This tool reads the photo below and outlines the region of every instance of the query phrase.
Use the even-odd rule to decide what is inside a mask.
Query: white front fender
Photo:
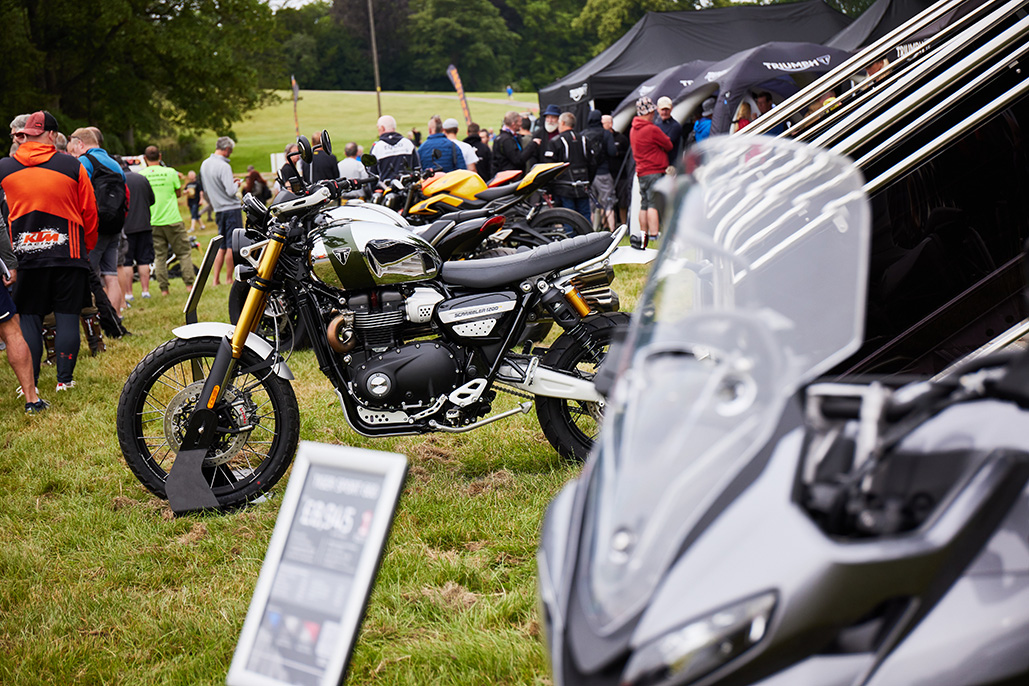
[[[186,340],[207,337],[221,338],[226,336],[231,338],[235,328],[232,324],[217,322],[200,322],[195,324],[184,325],[173,330],[173,334],[178,338]],[[275,353],[273,346],[264,339],[250,332],[244,346],[265,360]],[[284,360],[280,360],[271,366],[274,373],[285,380],[293,380],[294,376]]]

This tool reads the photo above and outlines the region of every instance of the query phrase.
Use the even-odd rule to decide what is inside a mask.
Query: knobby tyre
[[[203,473],[223,509],[238,507],[273,487],[283,475],[291,462],[299,440],[299,412],[296,398],[291,385],[268,368],[258,369],[261,358],[247,348],[215,409],[218,414],[218,437],[205,459]],[[147,355],[129,376],[118,405],[117,424],[120,445],[128,467],[144,486],[158,497],[166,498],[165,484],[185,432],[189,417],[216,355],[221,338],[208,337],[197,339],[177,339],[166,342]]]
[[[578,332],[566,332],[558,338],[541,360],[541,365],[589,380],[593,379],[618,332],[628,330],[630,318],[627,313],[615,312],[589,316],[580,322]],[[603,412],[603,404],[558,398],[536,396],[536,409],[539,422],[546,438],[562,457],[582,461],[588,457],[594,440],[598,434]]]

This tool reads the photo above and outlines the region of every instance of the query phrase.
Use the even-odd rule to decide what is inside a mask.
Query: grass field
[[[138,361],[183,322],[184,285],[176,280],[169,297],[137,301],[124,320],[135,336],[111,342],[105,354],[79,359],[76,390],[56,396],[54,368],[44,367],[39,390],[54,405],[45,415],[25,417],[10,367],[0,363],[0,664],[0,685],[13,686],[40,684],[223,684],[277,513],[278,498],[229,516],[173,518],[167,506],[140,487],[123,463],[115,430],[115,409],[124,381]],[[331,388],[308,351],[290,358],[300,405],[301,439],[395,451],[410,456],[411,470],[353,662],[349,684],[549,684],[535,607],[535,554],[537,533],[546,503],[578,469],[558,458],[542,435],[534,413],[504,420],[467,434],[391,439],[364,439],[348,428]],[[290,139],[292,125],[283,123],[285,109],[275,108],[238,127],[240,146]],[[324,117],[338,119],[344,132],[367,131],[375,108],[343,106],[352,96],[318,94]],[[645,274],[642,267],[620,268],[615,284],[626,310],[632,307]],[[227,287],[209,288],[201,304],[201,320],[226,321]],[[389,106],[402,121],[420,121],[435,110],[435,98],[409,98],[415,113],[401,117],[401,99]],[[514,406],[515,399],[506,397],[496,410]]]
[[[297,109],[301,133],[309,137],[316,131],[328,130],[337,157],[342,159],[344,143],[351,141],[363,145],[366,153],[377,138],[376,123],[379,115],[375,92],[301,91]],[[270,172],[270,154],[283,151],[285,145],[297,138],[291,91],[279,91],[280,103],[260,110],[233,127],[237,144],[231,159],[235,173],[243,173],[250,163],[262,172]],[[382,92],[381,97],[382,113],[394,116],[398,124],[398,132],[405,134],[415,126],[427,137],[427,120],[436,113],[443,118],[454,117],[461,123],[460,136],[465,136],[465,125],[457,93]],[[510,102],[504,93],[466,93],[472,120],[484,128],[492,127],[499,132],[504,114],[513,109],[520,111],[538,110],[535,97],[525,95]],[[216,136],[213,132],[201,139],[206,154],[213,153]],[[183,170],[200,167],[196,164],[184,166]]]

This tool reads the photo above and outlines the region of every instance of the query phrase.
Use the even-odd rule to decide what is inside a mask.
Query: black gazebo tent
[[[539,98],[541,110],[551,104],[574,112],[579,120],[584,121],[591,101],[601,110],[609,111],[645,80],[665,69],[693,60],[722,60],[740,51],[771,41],[823,42],[841,31],[852,21],[822,0],[807,0],[802,2],[770,5],[742,5],[695,11],[648,13],[614,44],[591,61],[540,91]]]
[[[828,46],[854,52],[869,45],[935,4],[937,0],[877,0],[852,23],[829,40],[824,43]],[[985,0],[968,0],[955,10],[949,12],[917,34],[911,41],[896,48],[890,57],[897,58],[908,50],[917,48],[925,39],[937,33],[955,20],[982,4]]]

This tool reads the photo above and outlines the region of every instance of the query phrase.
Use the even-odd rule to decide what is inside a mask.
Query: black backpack
[[[95,195],[98,215],[98,232],[103,235],[111,235],[119,233],[123,229],[127,206],[127,185],[121,176],[101,163],[93,156],[88,153],[84,155],[92,162],[93,172],[91,179]]]

